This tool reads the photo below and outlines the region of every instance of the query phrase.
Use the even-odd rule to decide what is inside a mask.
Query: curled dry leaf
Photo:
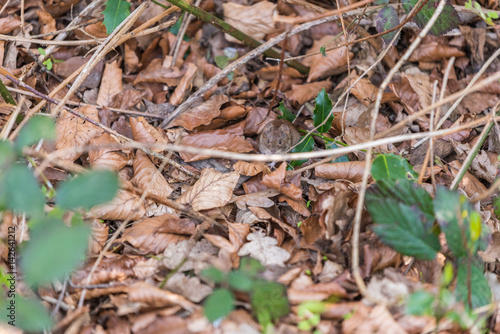
[[[89,151],[89,159],[90,165],[94,168],[101,168],[110,169],[116,171],[120,170],[127,165],[129,158],[128,154],[119,149],[115,148],[105,147],[108,146],[116,145],[118,142],[112,137],[108,133],[104,133],[98,137],[92,139],[89,143],[90,146],[102,146],[102,148]]]
[[[170,214],[166,214],[161,216],[145,219],[135,224],[131,227],[126,229],[118,242],[127,242],[144,253],[151,254],[158,254],[162,253],[171,241],[180,239],[172,234],[191,235],[195,230],[195,224],[189,220],[184,220],[176,216]]]
[[[53,70],[56,74],[66,78],[71,75],[91,58],[89,57],[72,57],[62,62],[58,62],[53,64]],[[91,72],[81,85],[79,89],[88,88],[97,88],[100,84],[103,68],[103,61],[100,61],[93,69]],[[73,80],[70,82],[74,82],[74,78]],[[62,92],[59,94],[63,94]]]
[[[240,160],[233,165],[234,170],[240,174],[241,175],[250,176],[254,176],[262,172],[265,174],[267,174],[271,172],[269,168],[266,163],[258,161],[254,162],[250,162],[242,161]]]
[[[287,164],[283,162],[278,169],[271,173],[263,176],[261,183],[272,189],[278,190],[284,195],[295,200],[299,200],[302,199],[302,190],[297,186],[291,182],[286,182],[285,179],[286,168]]]
[[[251,6],[246,6],[231,2],[223,3],[224,19],[227,23],[238,29],[257,40],[262,40],[265,36],[267,34],[275,30],[274,26],[273,13],[277,5],[267,1],[262,1]],[[225,37],[229,42],[240,43],[240,41],[226,34]]]
[[[149,64],[146,69],[140,71],[133,84],[137,84],[143,82],[150,82],[163,83],[171,87],[177,86],[180,82],[186,70],[181,70],[176,67],[170,67],[171,57],[166,56],[164,61],[157,58],[152,60]]]
[[[423,62],[439,61],[453,57],[462,57],[466,55],[464,52],[460,51],[454,47],[443,45],[437,42],[433,42],[421,45],[412,53],[408,61],[425,61]]]
[[[259,207],[270,207],[274,205],[274,201],[270,200],[269,198],[273,197],[279,194],[279,191],[272,189],[268,189],[266,190],[252,193],[245,195],[238,196],[232,199],[231,202],[235,202],[240,209],[244,209],[248,206]]]
[[[209,262],[210,258],[218,254],[218,249],[207,240],[203,239],[192,246],[191,240],[185,240],[181,241],[176,244],[172,243],[169,243],[163,254],[162,265],[168,269],[176,269],[180,272],[193,270],[197,273],[206,268],[209,267]],[[177,268],[183,261],[186,255],[187,255],[186,261],[178,268]]]
[[[229,173],[221,173],[212,168],[205,168],[202,172],[198,181],[176,201],[181,204],[190,205],[195,211],[206,210],[221,207],[227,204],[231,198],[233,190],[237,183],[239,178],[239,174],[235,172]]]
[[[140,68],[142,64],[140,62],[139,64],[139,59],[136,53],[133,48],[129,46],[129,43],[125,43],[124,46],[124,58],[125,72],[126,74],[135,73]]]
[[[161,198],[168,198],[173,191],[173,188],[168,183],[164,177],[143,151],[137,151],[137,153],[133,163],[134,175],[131,182],[140,189],[144,191],[148,190],[148,192]]]
[[[303,235],[305,242],[309,245],[314,245],[315,242],[323,236],[326,229],[324,225],[320,224],[319,215],[313,214],[302,222],[300,229]]]
[[[371,105],[375,101],[378,91],[378,87],[372,84],[369,79],[363,78],[358,81],[350,91],[360,102],[366,106]]]
[[[39,22],[41,23],[40,32],[42,34],[46,34],[51,33],[56,31],[56,22],[52,16],[49,13],[42,9],[36,11],[37,14],[39,18]],[[44,36],[43,39],[48,40],[52,39],[54,37],[52,36]]]
[[[179,105],[185,98],[189,94],[192,87],[195,76],[197,72],[197,66],[192,63],[186,63],[187,68],[183,76],[175,90],[168,101],[173,105]]]
[[[306,301],[321,301],[326,299],[333,295],[339,297],[343,297],[347,296],[347,292],[339,283],[335,282],[330,282],[326,283],[319,283],[311,285],[301,286],[297,284],[292,285],[287,291],[287,295],[291,304],[299,304]]]
[[[128,218],[133,221],[141,219],[144,215],[146,211],[144,205],[140,202],[140,198],[130,192],[120,189],[114,199],[110,202],[92,208],[87,215],[90,218],[94,218],[106,220],[124,220]]]
[[[469,198],[470,198],[478,194],[481,194],[487,191],[487,188],[474,176],[467,171],[464,176],[459,185],[459,188],[463,189]],[[449,163],[449,170],[452,174],[454,178],[458,175],[458,171],[459,171],[462,165],[459,161],[456,160]]]
[[[110,106],[113,100],[113,97],[123,91],[122,82],[122,71],[117,60],[110,63],[106,63],[104,70],[97,100],[97,104],[101,106]]]
[[[164,290],[143,282],[136,282],[129,287],[128,292],[128,297],[129,301],[143,303],[150,307],[164,307],[176,305],[182,306],[185,310],[190,311],[196,310],[198,307],[183,297],[168,291]]]
[[[354,183],[360,182],[362,179],[364,171],[365,163],[364,161],[346,161],[348,162],[329,163],[321,165],[315,167],[315,172],[316,176],[329,179],[341,179],[350,181]]]
[[[15,29],[19,27],[21,23],[19,19],[18,19],[13,16],[10,15],[8,16],[0,19],[0,34],[6,34],[10,33]]]
[[[164,145],[169,143],[167,139],[162,135],[158,129],[152,126],[142,117],[138,117],[137,119],[133,118],[130,118],[130,124],[132,131],[134,140],[143,143]],[[155,148],[153,151],[160,152],[164,150],[160,148]]]
[[[242,246],[238,253],[239,256],[245,256],[249,255],[254,258],[260,261],[261,264],[265,266],[285,266],[285,262],[290,258],[290,253],[283,249],[277,246],[277,240],[273,238],[266,236],[263,231],[259,230],[248,235],[247,238],[249,242]]]
[[[143,257],[136,256],[122,255],[112,253],[108,253],[101,261],[91,278],[90,283],[86,282],[88,276],[93,266],[94,261],[89,261],[83,268],[76,271],[72,276],[72,282],[77,285],[96,284],[106,283],[111,281],[122,282],[128,278],[134,276],[134,273],[132,269],[136,264],[143,260]]]
[[[103,248],[106,241],[107,241],[109,230],[108,226],[104,223],[97,219],[93,219],[91,222],[91,234],[89,240],[89,245],[88,250],[91,256],[95,256],[99,254],[99,253]]]
[[[188,130],[192,130],[197,127],[202,125],[206,125],[210,124],[213,119],[220,115],[220,107],[230,99],[225,95],[221,94],[210,97],[211,98],[200,105],[193,108],[183,113],[171,123],[168,127],[169,128],[177,126],[181,126]]]
[[[287,98],[299,105],[303,105],[306,102],[316,97],[320,91],[324,88],[327,92],[332,90],[333,85],[331,81],[321,81],[307,84],[299,85],[292,85],[292,89],[285,94]]]
[[[349,60],[351,60],[354,56],[353,52],[348,52],[347,48],[343,47],[328,51],[325,58],[322,54],[317,54],[313,56],[308,60],[310,63],[310,69],[307,81],[309,83],[317,79],[324,78],[336,74],[338,74],[345,71]],[[329,42],[335,38],[335,36],[324,36],[321,40],[315,41],[309,53],[317,52]],[[343,41],[345,39],[339,38]]]
[[[359,308],[355,309],[354,314],[342,323],[342,333],[350,334],[363,333],[391,333],[408,334],[394,319],[390,312],[388,311],[386,306],[382,304],[378,305],[373,308],[361,304]]]
[[[206,297],[214,290],[210,286],[202,283],[198,277],[190,277],[184,274],[180,273],[176,273],[168,279],[166,286],[167,289],[173,292],[181,295],[187,298],[191,301],[197,303],[201,302]]]
[[[211,130],[189,135],[182,139],[181,144],[184,145],[202,148],[208,148],[241,153],[245,153],[253,151],[253,146],[242,137],[224,130]],[[184,161],[189,162],[206,159],[209,157],[200,154],[196,154],[181,152],[180,154]]]
[[[63,159],[73,161],[77,159],[82,154],[76,150],[89,143],[90,140],[102,134],[103,130],[92,124],[66,111],[62,111],[61,115],[56,122],[56,129],[57,135],[55,144],[56,150],[66,150],[66,153],[62,157]],[[77,111],[95,121],[99,122],[97,109],[90,106],[82,106],[77,109]]]
[[[488,152],[482,149],[476,156],[472,162],[471,167],[477,177],[484,179],[492,184],[495,181],[500,163],[498,159],[498,155],[492,152]]]

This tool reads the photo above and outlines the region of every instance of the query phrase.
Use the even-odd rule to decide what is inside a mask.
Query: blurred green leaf
[[[239,291],[248,292],[252,290],[253,282],[252,278],[240,271],[231,271],[228,275],[228,280],[230,287],[234,289]]]
[[[331,127],[334,118],[333,113],[331,113],[333,106],[332,102],[329,97],[324,88],[323,88],[316,98],[316,104],[313,115],[314,126],[317,127],[326,120],[325,124],[318,128],[318,133],[326,133]]]
[[[16,293],[15,301],[16,305],[15,316],[15,322],[17,326],[28,332],[43,332],[44,329],[48,330],[52,327],[53,323],[49,313],[46,308],[42,305],[40,301],[32,298],[26,298]]]
[[[205,315],[210,322],[213,322],[228,315],[234,308],[234,296],[230,291],[226,289],[221,288],[215,290],[211,295],[206,298],[204,305],[204,311]]]
[[[288,300],[286,297],[286,290],[284,286],[278,283],[259,280],[254,283],[254,287],[251,294],[251,302],[252,308],[255,313],[256,314],[260,324],[265,327],[283,316],[288,314],[290,310]]]
[[[391,6],[385,6],[380,9],[375,21],[377,31],[380,33],[387,31],[395,27],[399,24],[399,18],[396,10]],[[386,45],[389,45],[398,32],[396,30],[389,33],[382,35],[382,39],[383,39]],[[396,39],[393,43],[393,45],[397,45],[398,39]]]
[[[477,259],[471,263],[471,298],[472,308],[474,309],[491,303],[491,289],[484,274],[483,262]],[[468,288],[468,259],[465,258],[460,260],[458,268],[456,290],[457,299],[467,304]]]
[[[5,171],[6,166],[14,162],[16,158],[16,154],[12,145],[9,141],[6,141],[0,140],[0,171]]]
[[[40,116],[33,116],[20,131],[15,144],[16,150],[21,151],[25,147],[31,146],[36,143],[41,139],[52,140],[56,139],[56,130],[54,121],[50,117]]]
[[[433,308],[433,304],[435,299],[434,295],[424,290],[419,290],[409,295],[408,299],[406,303],[406,308],[405,313],[407,314],[419,316],[428,315],[433,315],[434,313]]]
[[[55,279],[62,279],[79,265],[82,260],[84,259],[88,243],[88,238],[90,234],[90,228],[82,224],[70,227],[67,227],[61,220],[52,218],[44,218],[33,227],[30,236],[30,240],[25,248],[21,250],[21,267],[25,276],[25,281],[28,285],[33,286],[50,282]]]
[[[455,9],[451,4],[449,0],[447,0],[446,4],[443,10],[429,32],[431,34],[437,36],[442,35],[458,27],[461,22],[461,20]],[[428,22],[434,13],[439,3],[439,0],[429,0],[417,13],[413,19],[417,24],[421,30]],[[402,3],[405,11],[408,15],[417,4],[418,0],[403,0]]]
[[[214,267],[210,267],[205,269],[201,272],[202,277],[206,279],[215,283],[220,284],[225,278],[225,274],[221,271],[218,269]]]
[[[119,184],[117,175],[110,171],[99,171],[95,170],[75,177],[67,181],[63,182],[57,190],[56,203],[60,206],[67,209],[74,209],[78,208],[89,209],[93,206],[107,202],[112,200],[116,194]]]

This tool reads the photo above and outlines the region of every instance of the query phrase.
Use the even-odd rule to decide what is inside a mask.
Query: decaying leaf
[[[224,94],[212,96],[211,98],[200,105],[193,108],[182,114],[171,123],[168,128],[177,126],[181,126],[188,130],[192,130],[197,127],[203,125],[208,125],[215,117],[219,116],[220,112],[220,107],[228,101],[228,97]]]
[[[290,258],[290,254],[282,248],[278,247],[276,239],[267,236],[260,230],[252,233],[247,236],[248,242],[239,250],[238,255],[243,256],[249,255],[254,258],[260,261],[261,264],[265,266],[284,266],[286,261]]]
[[[120,220],[131,219],[132,221],[137,220],[143,217],[146,211],[143,203],[140,203],[140,198],[130,192],[123,190],[119,190],[116,196],[112,201],[102,205],[97,206],[90,210],[87,217],[108,220]]]
[[[117,60],[114,61],[106,64],[104,70],[97,100],[97,104],[101,106],[110,106],[112,102],[113,97],[122,91],[123,91],[122,82],[122,71]]]
[[[172,187],[168,183],[160,172],[145,153],[141,151],[138,151],[134,160],[133,166],[134,170],[134,176],[131,181],[135,186],[144,191],[148,190],[148,192],[161,198],[168,198],[173,191]]]
[[[93,168],[105,168],[113,170],[118,171],[127,165],[129,158],[128,154],[119,149],[106,147],[107,146],[117,145],[118,143],[115,139],[108,134],[104,133],[98,137],[94,138],[90,140],[89,145],[94,146],[102,146],[102,148],[89,151],[89,162]]]
[[[266,34],[274,30],[274,23],[272,15],[276,5],[267,1],[262,1],[250,6],[245,6],[232,2],[228,2],[223,4],[224,15],[225,21],[246,34],[258,40],[262,40]],[[231,42],[241,43],[238,40],[230,36],[226,35],[226,39]]]
[[[250,176],[254,176],[261,172],[265,174],[271,173],[269,168],[265,163],[261,162],[252,162],[238,161],[237,163],[233,165],[234,170],[240,174],[241,175]]]

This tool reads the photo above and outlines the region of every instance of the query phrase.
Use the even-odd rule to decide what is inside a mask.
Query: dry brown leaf
[[[360,182],[362,179],[364,171],[365,163],[364,161],[346,161],[348,162],[329,163],[321,165],[315,167],[315,176],[330,179],[339,179],[348,180],[354,183]]]
[[[205,210],[221,207],[227,204],[231,198],[233,190],[237,183],[239,178],[239,174],[235,172],[229,173],[221,173],[212,168],[207,168],[203,170],[199,180],[177,200],[180,204],[189,205],[196,211]]]
[[[163,61],[157,58],[152,60],[144,70],[140,71],[133,84],[137,84],[143,82],[163,83],[171,87],[177,86],[180,82],[186,70],[181,70],[176,67],[170,67],[169,65],[172,59],[167,55]]]
[[[369,79],[363,78],[358,81],[350,91],[360,102],[366,106],[371,105],[375,101],[378,91],[378,87],[372,84]]]
[[[116,171],[121,169],[126,166],[129,160],[129,155],[122,151],[121,149],[105,147],[89,151],[89,161],[90,165],[94,168],[103,168],[110,169]],[[92,139],[89,143],[90,146],[107,146],[116,145],[118,142],[112,137],[108,133],[104,133],[98,137]]]
[[[420,108],[425,108],[432,104],[432,100],[433,90],[430,80],[429,75],[421,72],[409,75],[403,73],[402,77],[406,79],[413,90],[414,90],[418,97]]]
[[[215,118],[220,115],[220,107],[230,99],[225,95],[221,94],[213,96],[208,100],[201,104],[183,113],[171,123],[168,127],[169,128],[177,126],[181,126],[188,130],[192,130],[197,127],[201,125],[208,125]]]
[[[55,146],[57,150],[67,150],[66,153],[61,157],[66,160],[75,161],[82,153],[74,151],[88,144],[91,139],[97,137],[103,133],[103,130],[92,124],[66,111],[62,111],[61,115],[56,122],[56,128],[57,136]],[[90,106],[82,106],[77,109],[77,111],[95,121],[99,122],[97,109]]]
[[[274,205],[274,201],[273,201],[268,198],[278,195],[279,191],[272,189],[268,189],[264,191],[256,192],[245,195],[238,196],[232,199],[231,202],[235,202],[240,209],[244,209],[248,206],[261,207],[270,207]]]
[[[373,309],[362,304],[357,309],[356,307],[354,314],[342,323],[342,333],[348,334],[367,333],[403,334],[407,334],[407,332],[396,322],[391,314],[384,305],[376,305]]]
[[[218,254],[219,250],[207,240],[203,239],[193,246],[191,242],[187,240],[180,241],[176,244],[170,243],[164,251],[162,265],[169,269],[175,269],[181,272],[193,270],[197,273],[210,266],[209,262],[214,255]],[[184,258],[187,254],[187,259]]]
[[[472,162],[471,167],[477,177],[481,178],[491,183],[495,181],[500,163],[498,159],[498,155],[492,152],[488,152],[482,149],[476,156]]]
[[[271,172],[268,166],[263,162],[248,162],[242,161],[240,160],[233,165],[234,170],[240,174],[241,175],[250,176],[254,176],[262,172],[265,174],[267,174]]]
[[[122,71],[117,60],[110,63],[106,63],[104,70],[97,100],[97,104],[101,106],[110,106],[113,100],[113,97],[123,91],[122,82]]]
[[[300,227],[300,229],[304,237],[304,240],[307,244],[312,245],[319,239],[324,235],[325,230],[325,226],[320,224],[319,215],[315,214],[304,220],[303,221]]]
[[[102,249],[103,249],[104,245],[108,238],[109,229],[108,226],[97,219],[93,219],[91,222],[91,234],[89,240],[89,245],[88,250],[91,256],[97,256]]]
[[[142,65],[143,64],[139,63],[139,59],[135,51],[130,47],[128,42],[124,44],[124,58],[125,72],[127,75],[133,73],[137,72],[137,71]]]
[[[146,211],[143,203],[140,203],[140,198],[129,192],[124,190],[120,190],[112,201],[95,207],[90,210],[88,214],[88,218],[94,218],[108,220],[122,220],[129,219],[133,221],[141,219],[144,215]]]
[[[131,181],[135,186],[144,191],[148,190],[148,192],[161,198],[168,198],[173,191],[173,188],[168,183],[164,177],[143,151],[138,151],[133,163],[134,172],[134,176]],[[150,182],[154,179],[154,182]]]
[[[155,144],[159,144],[164,145],[169,143],[167,139],[162,135],[158,129],[152,126],[142,117],[136,118],[130,118],[130,124],[133,135],[134,140],[142,143]],[[153,150],[160,153],[163,149],[157,148]]]
[[[72,282],[77,285],[92,284],[99,284],[113,281],[120,282],[124,281],[128,278],[134,276],[132,269],[136,264],[143,260],[143,257],[126,255],[122,255],[114,253],[108,253],[101,261],[91,278],[90,283],[86,282],[88,276],[93,266],[94,261],[89,261],[83,268],[76,271],[72,276]]]
[[[317,79],[319,79],[343,72],[347,69],[348,59],[352,59],[355,55],[351,52],[347,52],[347,48],[343,47],[328,51],[325,58],[321,53],[313,56],[307,61],[310,62],[310,69],[307,81],[309,83]],[[321,47],[323,47],[329,42],[335,38],[335,36],[325,36],[318,41],[316,40],[308,53],[319,52]],[[342,36],[340,43],[344,40]]]
[[[233,2],[223,3],[224,19],[227,23],[238,29],[257,40],[264,40],[265,35],[275,30],[274,26],[273,13],[277,5],[267,1],[262,1],[250,6],[246,6]],[[226,34],[225,37],[229,42],[238,43],[242,42]]]
[[[198,69],[193,63],[186,63],[187,68],[184,75],[180,81],[172,95],[170,97],[169,102],[173,105],[179,105],[189,94],[193,85],[193,82]]]
[[[320,283],[308,285],[296,284],[300,282],[295,281],[292,285],[287,291],[287,295],[291,304],[299,304],[306,301],[321,301],[326,299],[333,295],[340,297],[344,297],[347,296],[347,292],[340,284],[336,282]]]
[[[243,138],[241,136],[233,134],[225,130],[212,130],[208,131],[205,131],[189,135],[182,139],[181,144],[184,145],[202,148],[208,148],[241,153],[245,153],[253,151],[253,146]],[[180,154],[184,161],[188,162],[206,159],[209,157],[203,155],[190,153],[180,152]]]
[[[149,258],[149,259],[145,261],[141,261],[138,263],[132,268],[135,275],[140,279],[144,279],[148,278],[152,276],[156,273],[158,269],[158,265],[159,261],[157,259],[153,258]]]
[[[285,262],[290,258],[290,253],[283,249],[277,246],[278,241],[276,239],[266,236],[260,229],[248,235],[247,238],[249,242],[243,245],[237,254],[240,256],[245,256],[249,255],[254,258],[260,261],[261,264],[265,266],[285,266]]]
[[[425,61],[429,62],[434,61],[439,61],[453,57],[462,57],[466,55],[465,53],[453,47],[443,45],[437,42],[433,42],[425,44],[421,44],[412,54],[409,59],[409,61]]]
[[[331,81],[321,81],[307,84],[299,85],[292,85],[292,89],[285,94],[287,98],[299,105],[303,105],[306,102],[316,97],[320,91],[324,88],[328,93],[332,89],[333,85]]]
[[[175,293],[179,294],[187,298],[192,302],[199,303],[209,295],[214,290],[210,286],[202,283],[198,277],[191,277],[181,273],[176,273],[167,280],[166,288],[171,291]]]
[[[181,306],[188,311],[196,310],[198,306],[192,303],[183,297],[179,295],[170,292],[166,290],[161,289],[151,285],[144,282],[136,282],[129,287],[128,292],[128,297],[129,301],[134,302],[138,302],[143,303],[150,307],[164,307],[168,306],[177,305]]]
[[[459,188],[464,190],[468,197],[470,198],[476,195],[486,193],[487,189],[477,178],[468,172],[466,172],[462,180],[459,185]],[[462,165],[459,161],[456,160],[449,163],[449,169],[455,179]]]
[[[191,235],[195,230],[195,224],[189,220],[183,220],[176,216],[170,214],[166,214],[161,216],[145,219],[135,224],[131,227],[126,229],[121,237],[118,241],[123,243],[127,242],[144,253],[147,254],[159,254],[163,252],[171,241],[172,239],[172,234]],[[175,239],[178,240],[177,236]]]
[[[248,109],[243,105],[238,104],[233,101],[232,101],[227,104],[226,103],[226,107],[222,109],[219,116],[217,117],[220,119],[227,120],[231,120],[238,119],[243,117],[248,113]]]
[[[72,57],[62,62],[58,62],[53,65],[53,69],[54,73],[65,78],[69,77],[71,75],[91,58],[89,57]],[[79,89],[88,88],[97,88],[100,84],[103,68],[104,68],[103,61],[100,61],[93,69],[81,85]],[[74,78],[73,80],[70,82],[74,82]]]
[[[56,31],[56,22],[52,16],[49,13],[42,9],[36,11],[37,14],[39,18],[39,22],[41,23],[40,32],[42,34],[46,34],[51,33]],[[43,39],[48,40],[52,39],[54,37],[52,36],[44,36]]]
[[[0,33],[3,34],[8,34],[12,32],[15,29],[20,27],[21,23],[19,19],[14,17],[10,15],[8,16],[0,19]]]
[[[269,174],[263,176],[262,179],[261,183],[266,186],[272,189],[274,189],[280,191],[282,187],[282,184],[286,183],[285,182],[284,178],[285,180],[286,167],[287,165],[284,161],[276,170]]]

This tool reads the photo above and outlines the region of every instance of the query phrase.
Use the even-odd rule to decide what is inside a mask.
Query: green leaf
[[[418,187],[411,182],[403,179],[397,182],[393,181],[386,182],[382,181],[368,190],[366,197],[366,205],[371,216],[376,224],[372,229],[383,242],[402,254],[424,260],[433,260],[440,249],[439,237],[433,232],[432,227],[434,216],[429,212],[432,207],[432,200],[426,191]]]
[[[9,141],[0,140],[0,171],[5,170],[6,166],[14,162],[16,158],[16,154],[12,145]]]
[[[68,181],[66,181],[58,188],[56,198],[56,204],[67,209],[74,209],[78,208],[89,209],[93,206],[107,202],[112,200],[116,194],[119,184],[117,175],[110,171],[94,171],[80,175],[79,175]]]
[[[56,136],[56,130],[54,121],[50,117],[40,116],[33,116],[21,130],[19,134],[15,143],[15,146],[18,151],[20,151],[24,148],[32,145],[43,139],[51,140],[55,140]]]
[[[210,281],[218,284],[222,283],[225,278],[225,274],[221,271],[218,269],[214,267],[210,267],[203,270],[202,270],[201,274],[203,278]]]
[[[45,56],[46,54],[45,50],[43,48],[39,47],[38,50],[41,55]]]
[[[43,213],[43,210],[45,199],[40,187],[31,170],[29,170],[27,166],[22,164],[17,164],[12,166],[2,174],[0,181],[0,202],[8,208],[16,212],[21,213],[23,212],[33,216]]]
[[[284,102],[280,102],[279,107],[278,105],[278,110],[280,110],[282,114],[282,116],[277,117],[280,118],[281,118],[286,120],[290,122],[292,122],[294,121],[296,117],[291,113],[283,103]]]
[[[386,6],[381,8],[375,20],[377,32],[381,33],[391,29],[395,27],[399,24],[399,18],[396,10],[391,6]],[[387,46],[391,42],[398,32],[396,30],[389,33],[382,35],[382,38]],[[396,39],[393,43],[394,46],[397,45],[398,39]]]
[[[228,280],[230,287],[234,289],[239,291],[248,292],[252,290],[253,282],[253,281],[246,273],[239,271],[233,271],[228,274]]]
[[[483,265],[481,260],[475,260],[471,266],[471,300],[472,308],[477,308],[491,303],[491,291],[488,282],[483,273]],[[466,305],[468,296],[468,260],[464,258],[459,263],[457,275],[456,294],[458,300],[463,301]]]
[[[311,135],[306,136],[308,137],[302,136],[300,140],[302,141],[300,144],[293,148],[291,152],[293,153],[310,152],[313,150],[314,146],[314,140]],[[293,167],[299,166],[308,161],[304,159],[304,160],[291,161],[290,165]]]
[[[461,20],[453,6],[451,4],[449,0],[447,0],[446,4],[443,10],[433,26],[430,30],[429,33],[436,36],[442,35],[458,27],[461,22]],[[420,29],[424,27],[433,15],[439,3],[439,0],[429,0],[415,16],[413,20],[416,22]],[[403,0],[402,2],[404,10],[408,14],[415,7],[419,0]]]
[[[402,179],[415,179],[418,175],[413,169],[413,168],[407,161],[407,160],[399,156],[392,154],[381,154],[374,160],[372,165],[371,172],[372,176],[376,181],[383,180],[391,179],[395,180]]]
[[[326,52],[326,48],[327,47],[324,46],[320,47],[320,52],[323,58],[327,56]]]
[[[389,0],[376,0],[374,3],[374,4],[379,5],[387,5],[389,2]]]
[[[105,3],[106,7],[104,11],[103,10],[104,18],[103,24],[106,26],[107,35],[108,34],[112,33],[114,29],[120,25],[130,14],[130,3],[126,1],[120,0],[109,0]]]
[[[333,161],[334,163],[341,162],[346,162],[350,161],[350,160],[347,155],[343,155],[337,158]],[[338,146],[335,142],[327,142],[325,146],[328,149],[332,149],[339,148],[339,144]]]
[[[318,133],[326,133],[331,127],[332,122],[334,118],[333,114],[331,111],[333,106],[332,102],[329,97],[324,88],[323,88],[316,98],[316,105],[314,110],[313,119],[315,128],[326,120],[325,124],[318,128]]]
[[[9,91],[1,80],[0,81],[0,94],[6,103],[16,106],[16,103]]]
[[[28,285],[33,286],[50,282],[55,279],[62,279],[79,265],[80,261],[84,259],[88,243],[88,238],[90,234],[90,228],[84,224],[68,227],[59,219],[49,218],[44,218],[33,227],[30,235],[30,239],[26,247],[21,250],[21,267],[25,276],[25,281]]]
[[[254,283],[254,288],[251,295],[251,302],[252,308],[255,313],[256,314],[260,324],[264,327],[279,319],[281,317],[288,314],[290,309],[288,301],[286,297],[286,290],[284,286],[278,283],[261,280]]]
[[[239,270],[243,273],[245,273],[248,277],[252,277],[255,278],[259,273],[264,271],[265,267],[257,260],[249,257],[242,257],[240,261]]]
[[[433,315],[433,304],[435,299],[434,295],[424,290],[420,290],[410,294],[406,303],[406,308],[405,313],[411,315],[421,316],[428,315]]]
[[[204,311],[205,315],[210,322],[213,322],[228,315],[235,308],[234,305],[235,300],[233,295],[230,291],[226,289],[221,288],[216,290],[205,300],[204,307]]]
[[[214,58],[216,64],[219,68],[224,69],[229,63],[229,59],[227,56],[223,55],[219,55]]]
[[[48,330],[52,327],[53,323],[49,313],[46,308],[42,305],[40,301],[32,298],[25,298],[16,293],[15,302],[16,307],[15,314],[15,324],[24,330],[28,332],[43,332],[43,328]]]

